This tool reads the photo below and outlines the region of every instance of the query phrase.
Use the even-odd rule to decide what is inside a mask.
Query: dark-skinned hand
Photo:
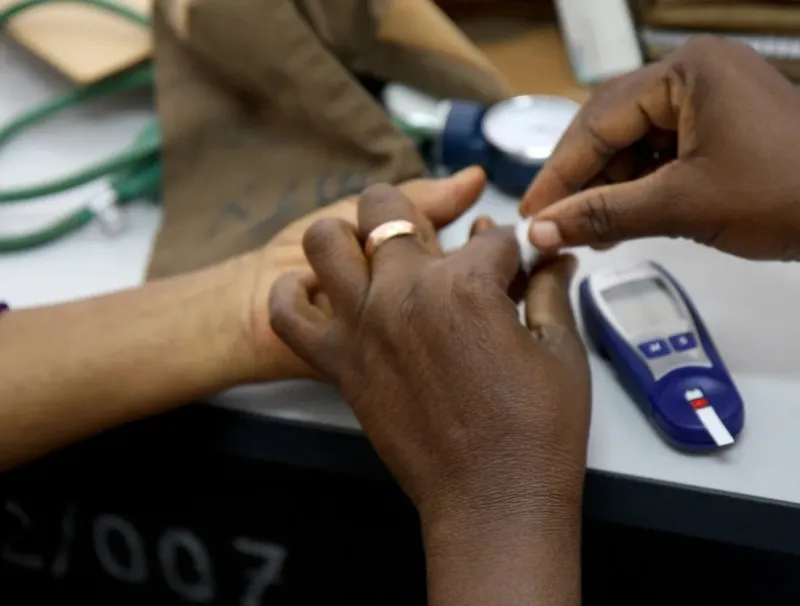
[[[462,519],[492,523],[511,518],[555,532],[562,527],[578,533],[590,406],[590,382],[586,356],[569,303],[568,293],[574,258],[560,256],[537,272],[529,282],[525,296],[527,328],[521,324],[516,303],[507,293],[519,270],[519,252],[511,230],[484,224],[464,247],[445,256],[437,244],[433,225],[396,187],[381,185],[369,188],[358,201],[358,227],[336,220],[320,220],[308,228],[302,245],[314,274],[289,274],[278,281],[272,290],[270,310],[273,329],[300,357],[338,385],[380,456],[420,511],[424,523]],[[370,260],[361,247],[370,232],[383,222],[406,218],[419,228],[419,236],[395,237],[378,248]],[[321,307],[319,292],[325,292],[327,303]]]
[[[796,168],[800,149],[800,97],[791,83],[746,45],[704,35],[694,39],[663,60],[604,84],[585,104],[525,196],[521,208],[523,214],[536,216],[530,240],[545,251],[573,245],[607,246],[618,241],[647,236],[686,237],[740,256],[757,259],[800,259],[800,171]]]

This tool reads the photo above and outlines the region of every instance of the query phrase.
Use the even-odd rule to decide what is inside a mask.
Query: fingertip
[[[530,242],[537,248],[541,250],[550,251],[556,250],[564,244],[563,236],[559,227],[554,221],[544,220],[534,220],[531,223],[528,235]]]
[[[488,231],[496,227],[496,224],[490,216],[482,215],[475,219],[470,229],[469,237],[471,238]]]
[[[447,180],[454,182],[457,186],[469,188],[479,187],[482,189],[485,185],[487,181],[487,177],[486,173],[482,167],[475,165],[460,170],[448,177]]]
[[[686,181],[678,171],[681,166],[671,163],[648,175],[632,181],[597,186],[564,198],[536,214],[531,236],[532,242],[547,246],[603,246],[634,238],[662,235],[675,235],[681,231],[679,226],[689,214],[682,206],[684,202],[679,193],[685,188]]]
[[[400,189],[431,222],[437,230],[447,225],[459,217],[465,211],[474,204],[486,185],[486,174],[480,167],[474,166],[462,170],[447,177],[442,178],[418,179],[401,184]]]
[[[456,173],[444,180],[446,186],[443,194],[445,198],[444,207],[450,209],[448,215],[443,218],[448,223],[455,219],[475,203],[487,185],[487,177],[485,172],[481,167],[471,166]]]

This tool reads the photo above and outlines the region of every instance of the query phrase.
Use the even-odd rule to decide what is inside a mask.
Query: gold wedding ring
[[[372,257],[377,249],[389,240],[401,236],[419,236],[418,228],[412,222],[405,220],[392,220],[379,225],[370,232],[367,238],[365,246],[365,252],[368,257]]]

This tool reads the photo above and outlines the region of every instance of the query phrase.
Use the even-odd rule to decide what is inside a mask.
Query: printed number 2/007
[[[170,589],[188,603],[210,604],[216,600],[217,592],[213,562],[207,549],[198,536],[186,528],[167,528],[159,537],[156,547],[159,570]],[[121,516],[113,514],[101,514],[94,519],[92,526],[92,542],[95,554],[105,573],[121,582],[144,585],[149,581],[149,569],[144,539],[132,523]],[[286,555],[285,547],[277,544],[240,536],[232,541],[233,549],[244,556],[260,560],[260,564],[245,571],[248,581],[240,600],[240,606],[261,606],[266,589],[279,582]],[[68,507],[63,520],[63,530],[58,552],[51,566],[51,573],[61,578],[67,571],[74,530],[74,507]],[[45,558],[40,554],[16,549],[13,540],[4,546],[0,554],[6,563],[30,569],[45,569]],[[6,501],[6,512],[16,519],[19,530],[15,540],[20,541],[33,530],[33,519],[17,502]],[[183,553],[192,563],[193,573],[191,579],[185,578],[178,569],[177,562]],[[124,546],[125,553],[116,556],[111,544]]]

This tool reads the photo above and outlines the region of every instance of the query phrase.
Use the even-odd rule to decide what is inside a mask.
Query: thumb
[[[680,235],[682,224],[686,225],[689,220],[686,205],[682,204],[682,168],[676,162],[639,179],[622,183],[595,187],[567,197],[543,210],[535,216],[530,233],[531,243],[541,250],[552,251],[564,246],[592,245],[597,246],[635,238],[662,235]]]
[[[440,229],[456,219],[475,203],[486,185],[486,175],[480,167],[470,167],[444,179],[416,179],[402,184],[398,187],[413,204],[426,215],[436,229]]]

